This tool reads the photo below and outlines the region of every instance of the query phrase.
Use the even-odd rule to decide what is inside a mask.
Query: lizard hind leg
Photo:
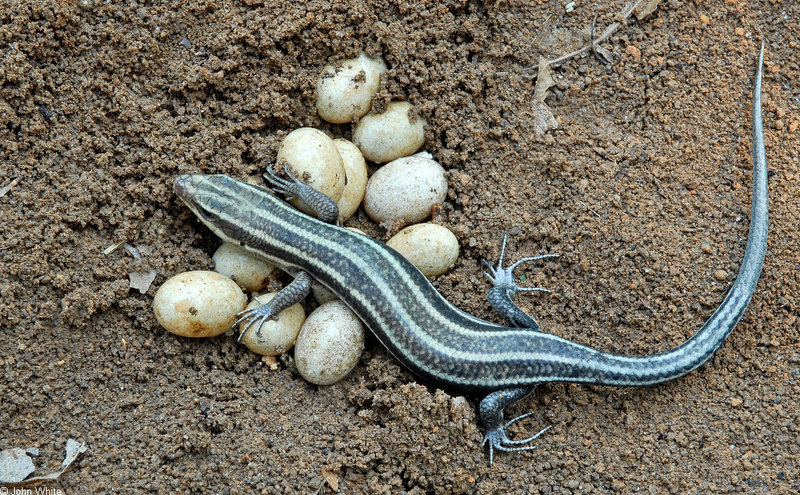
[[[490,466],[493,465],[494,451],[515,452],[535,449],[535,445],[528,445],[552,427],[548,426],[537,433],[527,438],[519,440],[512,440],[507,436],[506,428],[516,422],[532,415],[533,411],[526,413],[506,422],[503,413],[504,408],[529,396],[533,391],[535,387],[522,387],[520,388],[513,388],[496,391],[490,394],[481,401],[480,408],[480,413],[486,432],[483,444],[488,444]]]

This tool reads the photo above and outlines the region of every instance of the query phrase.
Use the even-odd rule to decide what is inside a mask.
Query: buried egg
[[[376,163],[385,163],[397,158],[410,155],[419,149],[424,144],[424,133],[425,119],[420,116],[409,102],[390,102],[383,113],[370,113],[363,117],[357,124],[353,133],[353,141],[359,148],[366,159]]]
[[[420,154],[397,159],[385,165],[375,172],[368,181],[364,201],[365,210],[370,217],[377,222],[385,222],[401,218],[405,224],[416,223],[428,218],[434,205],[443,202],[446,197],[448,185],[444,169],[435,161]]]
[[[358,148],[351,142],[344,139],[335,139],[334,142],[342,158],[346,177],[346,182],[341,197],[337,203],[339,210],[339,221],[343,222],[352,216],[358,208],[362,201],[366,192],[367,176],[367,167],[363,156]]]
[[[290,132],[284,139],[277,153],[277,161],[280,166],[288,165],[290,172],[303,183],[321,192],[337,203],[341,197],[345,186],[346,176],[342,158],[333,140],[325,133],[316,129],[305,127]],[[300,199],[294,198],[290,202],[303,212],[310,214],[314,214],[313,210]]]
[[[380,78],[388,69],[381,58],[371,58],[362,52],[357,58],[344,60],[324,67],[317,81],[317,99],[316,106],[317,112],[322,119],[334,123],[346,123],[364,115],[369,111],[372,105],[372,101],[380,86]]]
[[[363,351],[365,334],[364,326],[352,310],[340,301],[332,301],[322,305],[308,316],[297,338],[294,355],[297,370],[307,381],[319,385],[328,385],[339,381],[355,367]]]

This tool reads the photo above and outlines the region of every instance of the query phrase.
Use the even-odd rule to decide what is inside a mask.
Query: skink
[[[312,278],[329,288],[362,319],[391,355],[416,375],[451,389],[489,394],[479,405],[492,461],[494,450],[527,450],[532,438],[511,441],[504,429],[512,422],[504,423],[503,408],[527,396],[537,383],[559,381],[621,386],[647,386],[676,379],[698,368],[712,356],[740,320],[755,291],[765,258],[768,226],[767,177],[761,110],[763,44],[759,56],[753,98],[753,188],[751,218],[748,239],[740,270],[724,301],[693,337],[669,351],[645,356],[628,356],[604,352],[538,330],[538,325],[510,301],[519,289],[513,281],[513,266],[505,269],[500,262],[490,276],[495,282],[493,305],[517,327],[500,326],[469,315],[443,298],[420,271],[385,244],[301,213],[268,190],[221,175],[182,175],[173,182],[176,193],[216,235],[298,276],[283,294],[293,302],[306,294]],[[273,182],[281,191],[295,192],[288,181]]]

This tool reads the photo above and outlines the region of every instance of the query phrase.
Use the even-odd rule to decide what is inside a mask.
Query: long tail
[[[594,382],[612,385],[629,385],[636,386],[660,383],[681,377],[705,363],[722,344],[741,319],[755,291],[764,263],[767,246],[768,222],[768,203],[767,174],[761,105],[762,71],[764,52],[764,46],[762,42],[755,79],[752,109],[753,122],[752,126],[753,186],[750,226],[745,253],[737,277],[724,300],[715,312],[693,336],[681,345],[663,353],[640,357],[603,354],[597,357],[600,374]]]

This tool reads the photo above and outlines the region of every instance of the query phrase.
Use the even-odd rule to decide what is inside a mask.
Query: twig
[[[595,33],[596,21],[598,16],[598,12],[596,11],[593,19],[590,31],[590,42],[591,50],[594,56],[597,61],[604,65],[609,65],[610,61],[605,54],[601,54],[597,47],[597,44],[595,38]],[[603,49],[604,52],[608,50]]]
[[[8,184],[0,189],[0,197],[2,197],[6,195],[9,191],[19,183],[22,177],[20,176],[19,176],[15,178]]]
[[[127,239],[126,239],[110,246],[103,250],[102,254],[104,255],[108,255],[112,253],[124,245],[127,241]]]
[[[592,20],[592,24],[590,30],[590,46],[595,58],[602,63],[602,61],[597,51],[594,37],[595,33],[596,22],[599,12],[596,10]]]
[[[590,50],[594,51],[596,44],[601,43],[608,39],[612,34],[618,30],[627,19],[631,16],[634,11],[644,0],[637,0],[628,7],[622,10],[619,15],[623,20],[622,22],[618,21],[613,23],[607,27],[599,37],[590,41],[590,43],[577,50],[547,62],[550,67],[557,67],[569,60],[585,53]],[[538,66],[536,67],[531,67],[527,70],[538,72]]]
[[[589,211],[596,216],[602,221],[603,219],[601,215],[594,210],[589,207],[585,202],[581,201],[579,201],[579,203],[587,208],[588,210]]]

